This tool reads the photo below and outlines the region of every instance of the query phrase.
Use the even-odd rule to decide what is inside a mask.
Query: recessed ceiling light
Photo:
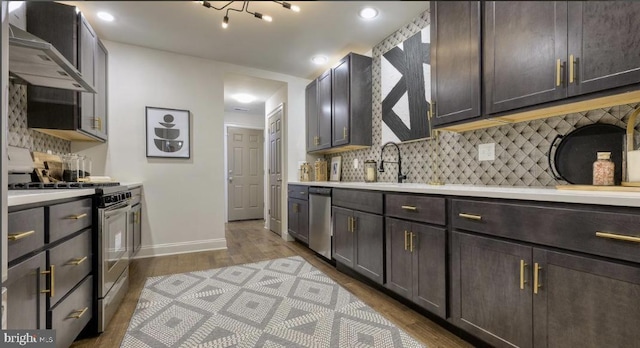
[[[102,20],[110,22],[114,20],[114,17],[110,14],[106,12],[98,12],[97,15]]]
[[[239,93],[232,96],[236,101],[243,103],[250,103],[257,99],[256,98],[255,96],[243,93]]]
[[[311,60],[314,64],[318,65],[322,65],[327,63],[328,59],[326,56],[320,55],[319,55],[312,57]]]
[[[378,10],[375,9],[370,7],[364,7],[366,8],[361,9],[359,13],[359,16],[364,19],[368,20],[373,19],[378,16]]]
[[[24,3],[24,1],[10,1],[8,5],[8,9],[9,13],[10,13],[20,8]]]

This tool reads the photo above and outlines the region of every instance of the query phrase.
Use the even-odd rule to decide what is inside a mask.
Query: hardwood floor
[[[416,339],[431,348],[442,347],[470,347],[473,346],[403,304],[373,288],[338,271],[332,266],[323,261],[302,244],[295,242],[286,242],[273,233],[264,229],[262,221],[231,222],[226,227],[227,250],[212,251],[142,259],[134,260],[130,267],[130,288],[125,298],[105,332],[97,337],[76,341],[72,347],[77,348],[118,348],[137,304],[138,299],[147,277],[224,267],[234,265],[290,256],[299,255],[359,298]]]

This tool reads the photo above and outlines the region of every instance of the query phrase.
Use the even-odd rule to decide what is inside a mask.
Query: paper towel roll
[[[628,182],[640,182],[640,150],[633,151],[627,151],[627,166]]]

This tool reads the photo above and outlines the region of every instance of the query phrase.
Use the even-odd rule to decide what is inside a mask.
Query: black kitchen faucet
[[[384,150],[387,146],[391,145],[395,146],[395,147],[397,151],[397,162],[386,162],[389,163],[397,163],[398,167],[398,173],[397,180],[398,183],[402,183],[405,178],[406,180],[407,176],[403,174],[402,173],[402,168],[401,153],[399,148],[397,144],[393,142],[386,142],[382,147],[381,152],[380,165],[378,169],[379,172],[384,172],[384,165],[383,154]]]

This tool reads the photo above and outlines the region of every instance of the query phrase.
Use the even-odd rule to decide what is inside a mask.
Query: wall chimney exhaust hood
[[[81,73],[51,44],[13,25],[10,25],[9,36],[9,68],[10,74],[14,81],[19,83],[77,91],[82,92],[96,93],[94,87],[83,79]]]

